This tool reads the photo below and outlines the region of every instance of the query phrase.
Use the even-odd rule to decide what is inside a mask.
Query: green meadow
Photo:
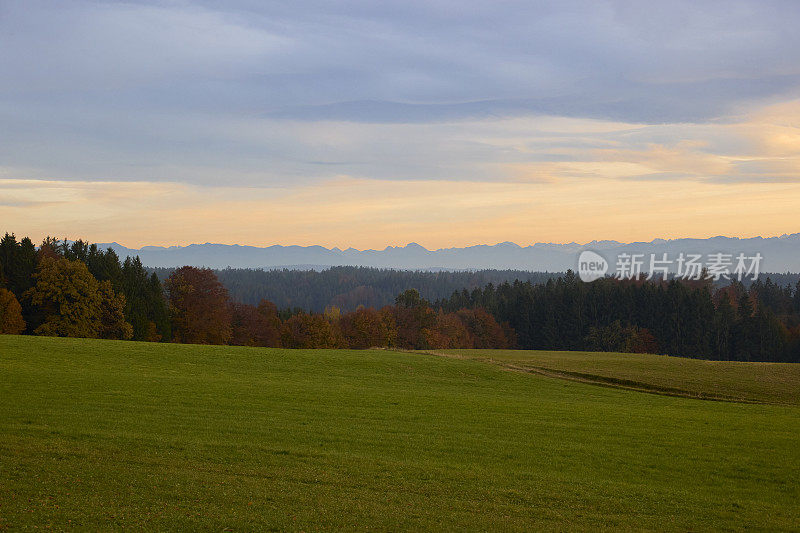
[[[535,351],[521,350],[440,350],[436,354],[464,358],[496,364],[510,370],[525,371],[567,379],[654,393],[697,398],[784,405],[800,405],[800,364],[788,363],[746,363],[727,361],[711,361],[658,355],[597,352]]]
[[[661,357],[523,352],[451,352],[449,357],[388,351],[292,350],[161,344],[0,335],[0,528],[52,527],[56,529],[359,530],[438,529],[455,530],[616,529],[696,531],[726,529],[795,530],[800,528],[800,409],[795,366],[736,363],[715,364]],[[667,388],[719,399],[744,401],[711,401],[663,393]],[[651,385],[655,394],[632,389],[631,383]]]

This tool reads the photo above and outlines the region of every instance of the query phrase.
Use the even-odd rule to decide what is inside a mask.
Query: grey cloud
[[[28,1],[7,3],[0,24],[1,46],[0,65],[7,74],[0,83],[0,95],[33,105],[40,101],[90,101],[133,110],[138,106],[210,110],[221,113],[262,113],[295,118],[370,121],[422,121],[526,112],[650,122],[699,121],[717,117],[742,100],[772,96],[797,89],[800,69],[800,38],[796,29],[800,5],[789,2],[669,2],[514,2],[501,4],[482,2],[339,2],[111,3],[78,2],[46,3]]]
[[[327,142],[296,133],[294,123],[342,122],[384,125],[445,125],[457,122],[544,115],[615,120],[641,124],[725,122],[744,105],[797,96],[800,85],[800,3],[787,1],[664,2],[614,1],[514,2],[440,1],[269,2],[234,0],[223,2],[122,2],[10,0],[0,4],[0,165],[40,169],[39,175],[80,179],[175,179],[211,184],[221,175],[234,184],[295,182],[345,174],[390,179],[491,179],[492,172],[471,163],[526,161],[525,156],[506,149],[434,134],[418,140],[401,137]],[[536,160],[568,160],[568,156],[544,152]],[[235,130],[238,123],[259,132],[248,136]]]

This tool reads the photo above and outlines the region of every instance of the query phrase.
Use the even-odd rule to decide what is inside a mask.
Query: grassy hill
[[[778,363],[711,361],[656,355],[595,352],[534,351],[520,350],[441,350],[433,353],[440,355],[470,359],[495,364],[510,370],[525,371],[547,376],[654,393],[697,398],[784,405],[800,405],[800,364]]]
[[[592,529],[605,528],[691,530],[726,528],[793,529],[800,521],[800,406],[705,401],[644,393],[520,372],[483,361],[384,351],[299,351],[0,336],[0,527],[47,526],[69,528],[333,529]],[[655,366],[651,374],[671,373],[669,368]],[[725,387],[739,387],[724,378]]]

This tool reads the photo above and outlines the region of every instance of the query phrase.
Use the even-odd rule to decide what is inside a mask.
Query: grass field
[[[788,530],[800,528],[800,406],[706,401],[644,393],[507,370],[504,366],[477,360],[385,351],[299,351],[0,336],[0,527],[50,526],[59,529],[271,529],[466,529],[470,530],[595,529],[609,528],[675,530],[743,529]],[[782,370],[769,378],[771,384],[745,393],[781,403],[796,403],[789,392],[781,392]],[[743,370],[709,379],[720,395],[739,394],[740,378],[750,371]],[[664,358],[648,372],[679,382],[681,370]],[[594,375],[599,371],[572,360],[570,368]],[[563,355],[542,353],[552,365]]]
[[[442,350],[441,355],[456,356],[495,364],[511,370],[527,370],[547,375],[669,395],[784,405],[800,405],[800,364],[782,363],[744,363],[724,361],[710,361],[645,354],[508,350]]]

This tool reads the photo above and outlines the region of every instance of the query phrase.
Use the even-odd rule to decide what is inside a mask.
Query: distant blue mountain
[[[440,270],[515,269],[520,270],[558,272],[576,268],[578,255],[584,250],[593,250],[605,256],[613,266],[618,253],[667,254],[672,259],[680,253],[714,254],[718,253],[754,255],[759,252],[763,257],[760,271],[765,272],[800,272],[800,233],[777,237],[744,239],[720,236],[707,239],[657,239],[650,242],[621,243],[616,241],[594,241],[584,244],[571,243],[563,244],[539,243],[525,247],[509,242],[499,244],[429,250],[415,243],[411,243],[403,247],[388,247],[382,250],[331,249],[320,246],[275,246],[262,247],[215,244],[210,243],[168,247],[148,246],[138,249],[127,248],[117,243],[101,244],[100,247],[112,247],[121,257],[138,255],[147,267],[174,267],[189,265],[216,268],[282,268],[319,269],[332,266],[359,266],[419,270]]]

